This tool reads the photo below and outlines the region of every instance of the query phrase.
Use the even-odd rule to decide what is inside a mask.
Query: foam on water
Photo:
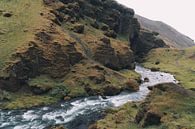
[[[28,110],[6,111],[0,110],[0,128],[7,129],[42,129],[50,125],[58,124],[62,124],[66,125],[73,121],[77,120],[79,117],[83,117],[86,121],[90,121],[90,120],[93,116],[93,114],[110,107],[117,107],[122,105],[130,101],[140,101],[144,99],[145,99],[149,92],[148,88],[146,87],[155,85],[159,83],[165,83],[170,82],[177,83],[177,82],[174,77],[174,76],[168,73],[158,72],[152,72],[151,70],[138,66],[137,65],[135,71],[140,74],[141,74],[142,78],[143,81],[145,79],[143,78],[148,78],[150,82],[144,82],[144,83],[140,85],[140,91],[131,93],[125,92],[115,96],[107,96],[105,100],[100,96],[84,98],[78,99],[74,101],[61,103],[54,106],[49,107],[45,107],[35,108]]]

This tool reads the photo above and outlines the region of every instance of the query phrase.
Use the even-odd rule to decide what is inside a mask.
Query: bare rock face
[[[137,36],[134,36],[130,38],[131,42],[131,47],[135,54],[136,55],[139,57],[144,57],[151,49],[163,47],[168,47],[162,39],[161,39],[153,33],[147,30],[141,30]]]
[[[115,1],[111,0],[99,1],[101,0],[84,0],[86,1],[80,0],[60,0],[68,6],[68,8],[61,8],[65,14],[69,14],[71,18],[69,20],[75,19],[77,22],[77,20],[86,16],[96,20],[96,21],[104,23],[109,26],[109,27],[112,32],[112,34],[107,32],[107,35],[114,37],[115,37],[114,33],[122,34],[126,34],[130,32],[131,24],[130,24],[132,19],[134,15],[134,13],[133,9],[130,9],[123,6],[119,4]]]

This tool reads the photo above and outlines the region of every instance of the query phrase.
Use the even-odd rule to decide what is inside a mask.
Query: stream
[[[23,110],[0,110],[0,129],[44,129],[50,125],[61,124],[65,125],[68,129],[86,129],[89,124],[102,117],[101,112],[108,108],[113,107],[118,107],[130,101],[140,101],[144,100],[150,91],[148,90],[147,86],[153,86],[159,83],[165,83],[170,82],[177,83],[177,82],[172,74],[161,72],[153,72],[150,70],[137,65],[135,71],[141,75],[142,79],[147,78],[149,79],[149,82],[143,82],[140,86],[140,91],[131,93],[126,92],[122,92],[121,94],[114,96],[107,96],[105,100],[101,96],[97,96],[77,99],[66,102],[59,103],[51,106],[40,107]]]

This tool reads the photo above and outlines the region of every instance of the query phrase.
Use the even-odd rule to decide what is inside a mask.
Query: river
[[[153,86],[159,83],[165,83],[170,82],[177,83],[177,82],[172,74],[161,72],[153,72],[150,70],[137,65],[135,71],[141,75],[142,79],[147,78],[149,79],[149,82],[143,82],[140,86],[140,91],[131,93],[126,92],[122,92],[121,94],[114,96],[107,96],[105,100],[100,96],[89,97],[85,98],[81,98],[69,101],[70,102],[64,102],[49,106],[40,107],[22,110],[0,110],[0,129],[43,129],[51,125],[60,124],[64,125],[70,129],[86,129],[89,124],[98,119],[102,117],[101,112],[106,109],[112,107],[118,107],[130,101],[140,101],[144,100],[150,91],[148,90],[147,86]]]

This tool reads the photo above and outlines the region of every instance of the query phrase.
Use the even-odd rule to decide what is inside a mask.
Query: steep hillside
[[[139,35],[139,23],[133,18],[134,14],[134,10],[126,8],[111,0],[102,1],[96,0],[73,0],[69,1],[65,0],[44,0],[32,1],[28,0],[24,2],[17,0],[10,1],[2,0],[0,5],[2,9],[0,15],[1,21],[1,41],[0,50],[1,54],[0,69],[1,72],[0,83],[1,100],[0,107],[8,109],[27,108],[35,106],[53,103],[62,99],[68,100],[75,97],[94,95],[114,95],[119,93],[124,90],[128,90],[132,92],[138,90],[139,75],[134,72],[134,59],[133,52],[130,47],[129,37],[133,37],[133,35]]]
[[[141,27],[149,30],[154,31],[159,33],[161,38],[169,45],[175,48],[185,48],[190,47],[195,45],[194,41],[188,37],[182,34],[170,26],[164,23],[163,22],[150,20],[141,16],[137,15],[134,16],[137,18],[141,25]]]

